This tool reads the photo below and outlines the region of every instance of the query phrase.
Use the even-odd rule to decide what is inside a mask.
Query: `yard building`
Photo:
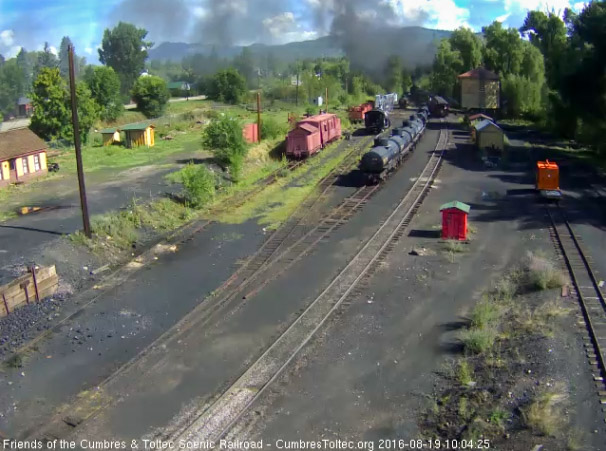
[[[33,113],[33,108],[32,103],[30,99],[26,97],[20,97],[18,100],[17,104],[18,110],[18,116],[21,117],[30,117]]]
[[[184,97],[189,95],[191,88],[190,84],[184,81],[177,81],[173,82],[169,82],[167,86],[170,92],[172,97]]]
[[[467,240],[468,226],[468,215],[470,210],[470,206],[460,201],[454,201],[443,205],[439,208],[442,214],[442,239],[447,240]]]
[[[479,122],[473,126],[472,135],[479,149],[492,149],[502,151],[504,150],[504,133],[502,129],[491,121],[487,120]]]
[[[7,131],[0,134],[0,187],[13,183],[21,183],[47,174],[47,144],[36,135],[28,128]]]
[[[131,148],[141,146],[153,147],[155,144],[154,126],[150,124],[130,124],[121,127],[121,130],[125,132],[125,144],[127,148]]]
[[[498,75],[486,69],[480,67],[467,72],[458,76],[461,86],[461,107],[466,109],[497,110],[500,106],[500,80]]]
[[[103,146],[109,146],[115,143],[120,143],[121,139],[120,130],[116,128],[107,128],[100,131],[103,141]]]

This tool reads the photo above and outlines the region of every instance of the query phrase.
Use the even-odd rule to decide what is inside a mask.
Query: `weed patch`
[[[565,424],[560,407],[561,403],[568,398],[566,394],[563,390],[557,390],[553,390],[537,394],[527,407],[522,408],[522,418],[526,427],[539,435],[554,436]]]

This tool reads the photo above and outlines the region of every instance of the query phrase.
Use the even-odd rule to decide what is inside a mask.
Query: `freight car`
[[[348,112],[349,114],[349,120],[353,123],[363,123],[367,112],[373,109],[373,105],[371,101],[357,106],[351,107]]]
[[[394,129],[392,136],[388,138],[382,137],[375,140],[374,147],[362,157],[359,167],[365,177],[366,183],[373,184],[377,183],[386,178],[388,174],[396,169],[401,163],[407,154],[413,151],[417,143],[424,131],[424,126],[422,122],[418,117],[410,120],[404,121],[403,127]]]
[[[338,140],[341,136],[341,120],[334,114],[322,114],[307,118],[298,122],[295,128],[287,134],[286,143],[286,154],[288,158],[297,158],[308,157],[318,152],[331,142]]]
[[[449,103],[443,97],[439,96],[435,96],[430,99],[429,106],[429,110],[432,116],[436,117],[440,117],[442,118],[447,116],[449,112]]]

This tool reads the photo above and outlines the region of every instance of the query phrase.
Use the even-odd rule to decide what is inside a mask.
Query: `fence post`
[[[3,291],[2,296],[3,301],[7,316],[10,314],[9,308],[8,305],[4,292]]]
[[[35,292],[36,301],[39,303],[40,301],[39,293],[36,276],[36,269],[35,265],[32,265],[31,270]]]

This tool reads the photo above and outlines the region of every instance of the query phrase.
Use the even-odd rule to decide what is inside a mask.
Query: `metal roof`
[[[457,77],[460,78],[466,78],[477,79],[482,78],[490,80],[499,80],[499,76],[495,73],[488,70],[484,68],[480,67],[469,71],[462,74]]]
[[[146,128],[150,127],[155,128],[154,125],[150,124],[142,123],[133,123],[135,124],[130,124],[122,126],[119,128],[123,131],[142,130],[148,129]]]
[[[18,100],[17,104],[20,105],[26,105],[31,104],[31,99],[30,99],[26,97],[20,97]]]
[[[466,213],[469,213],[471,208],[469,205],[459,201],[453,201],[443,205],[440,207],[440,211],[453,208],[460,210]]]
[[[448,103],[443,97],[439,96],[436,96],[433,98],[437,104],[448,104]]]
[[[114,132],[121,130],[117,128],[106,128],[106,129],[99,130],[101,134],[111,134],[116,133]]]
[[[0,135],[0,160],[7,160],[38,151],[47,150],[47,144],[28,128],[24,128],[22,129],[17,129],[4,132]]]
[[[492,122],[492,121],[486,119],[476,124],[474,127],[477,131],[480,131],[488,127],[493,127],[501,131],[501,128],[497,125]]]
[[[298,125],[298,128],[302,129],[308,132],[313,133],[318,131],[318,128],[309,123],[303,122]]]
[[[481,118],[493,121],[493,118],[489,116],[482,113],[477,113],[479,114],[476,114],[469,116],[469,120],[473,121],[474,120]]]

